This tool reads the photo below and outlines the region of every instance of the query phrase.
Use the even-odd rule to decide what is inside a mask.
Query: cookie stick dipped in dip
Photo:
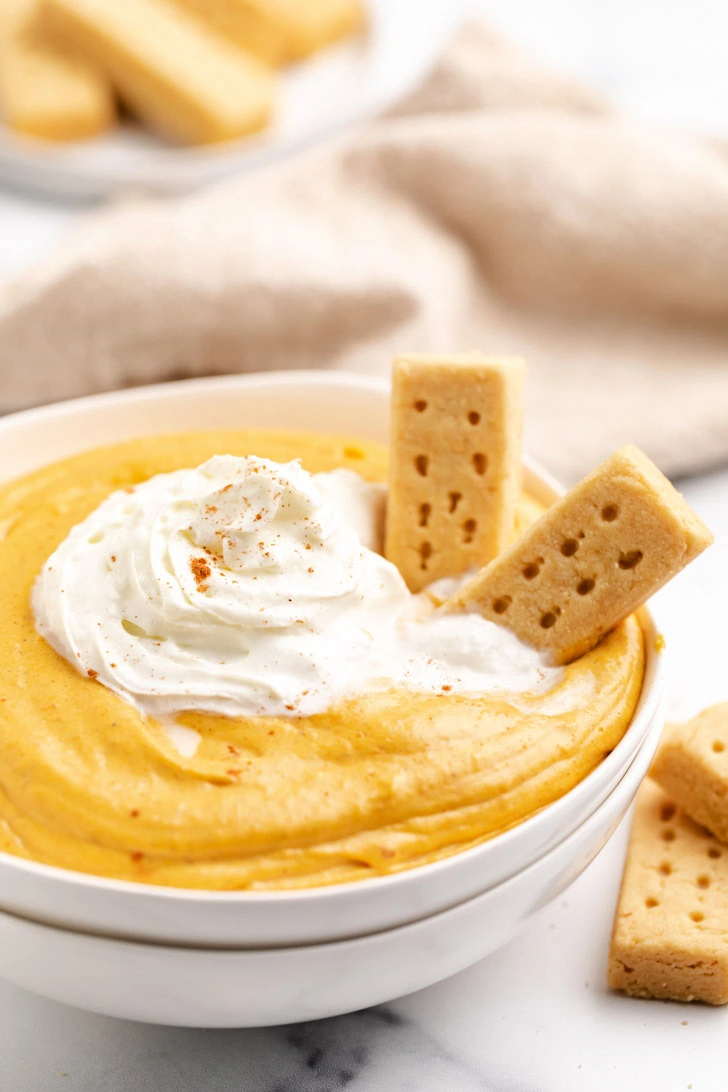
[[[558,501],[511,545],[442,606],[444,611],[474,611],[509,628],[524,642],[549,654],[553,662],[564,665],[587,651],[713,542],[710,531],[656,466],[637,447],[625,446],[609,458]]]
[[[477,354],[443,357],[408,354],[395,359],[392,378],[391,448],[385,556],[397,566],[411,591],[417,592],[440,578],[455,577],[485,564],[498,554],[512,538],[522,476],[523,393],[525,366],[521,359],[484,357]]]

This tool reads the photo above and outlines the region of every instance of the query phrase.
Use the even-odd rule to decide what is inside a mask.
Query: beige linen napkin
[[[728,459],[728,156],[707,140],[633,123],[613,113],[593,95],[542,69],[480,25],[465,27],[425,86],[395,111],[325,148],[182,199],[136,202],[94,214],[71,244],[0,292],[0,407],[6,410],[43,401],[164,379],[271,368],[343,368],[385,374],[396,350],[468,350],[524,354],[530,362],[527,446],[565,480],[574,478],[623,441],[636,441],[673,475]]]

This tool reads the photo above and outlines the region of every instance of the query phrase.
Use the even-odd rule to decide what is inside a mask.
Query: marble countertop
[[[627,833],[625,824],[579,881],[501,952],[444,983],[387,1006],[315,1024],[251,1031],[196,1031],[148,1027],[80,1013],[0,983],[0,1089],[9,1092],[137,1092],[151,1088],[158,1092],[334,1092],[346,1088],[358,1092],[643,1092],[725,1092],[727,1084],[721,1050],[728,1031],[728,1011],[633,1000],[609,994],[604,985],[607,945]],[[550,61],[590,81],[632,112],[656,121],[683,124],[719,134],[728,116],[728,71],[724,53],[728,13],[723,0],[584,0],[474,0],[474,7]],[[712,701],[727,699],[723,609],[728,615],[728,469],[683,483],[685,494],[717,533],[717,545],[657,599],[657,614],[667,635],[672,677],[671,714],[686,717]],[[0,277],[27,266],[72,227],[82,210],[0,193]]]

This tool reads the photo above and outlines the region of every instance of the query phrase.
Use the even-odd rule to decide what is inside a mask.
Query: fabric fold
[[[274,368],[336,368],[386,374],[397,350],[520,353],[529,360],[527,448],[553,472],[571,481],[624,441],[636,442],[672,475],[698,470],[728,459],[728,161],[717,144],[685,134],[634,123],[617,114],[592,93],[542,68],[479,23],[464,28],[427,82],[395,110],[334,142],[295,159],[182,198],[132,201],[96,212],[63,248],[0,291],[0,406],[3,410],[129,385],[193,376]]]

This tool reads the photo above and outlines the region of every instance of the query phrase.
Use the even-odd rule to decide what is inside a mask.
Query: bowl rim
[[[341,883],[276,891],[227,890],[223,891],[142,883],[87,873],[25,858],[0,850],[0,863],[4,868],[23,872],[38,879],[144,899],[200,903],[276,905],[340,898],[363,888],[382,891],[405,882],[408,876],[445,872],[455,860],[464,864],[487,844],[511,840],[525,829],[533,829],[544,816],[589,782],[608,763],[615,766],[641,732],[643,739],[634,747],[637,754],[662,699],[665,681],[664,658],[655,646],[657,628],[651,612],[644,606],[637,612],[644,637],[646,657],[643,685],[634,714],[623,736],[609,755],[566,793],[515,825],[465,850],[454,852],[437,860],[382,876],[368,876]],[[389,390],[389,380],[378,376],[320,370],[285,371],[256,372],[173,381],[90,395],[22,410],[0,418],[0,435],[19,427],[57,420],[81,411],[92,411],[98,406],[130,406],[161,397],[171,398],[178,392],[242,390],[248,384],[275,389],[294,383],[309,387],[333,386],[342,389],[383,393]],[[524,468],[550,490],[562,495],[566,488],[527,454],[523,458]]]

